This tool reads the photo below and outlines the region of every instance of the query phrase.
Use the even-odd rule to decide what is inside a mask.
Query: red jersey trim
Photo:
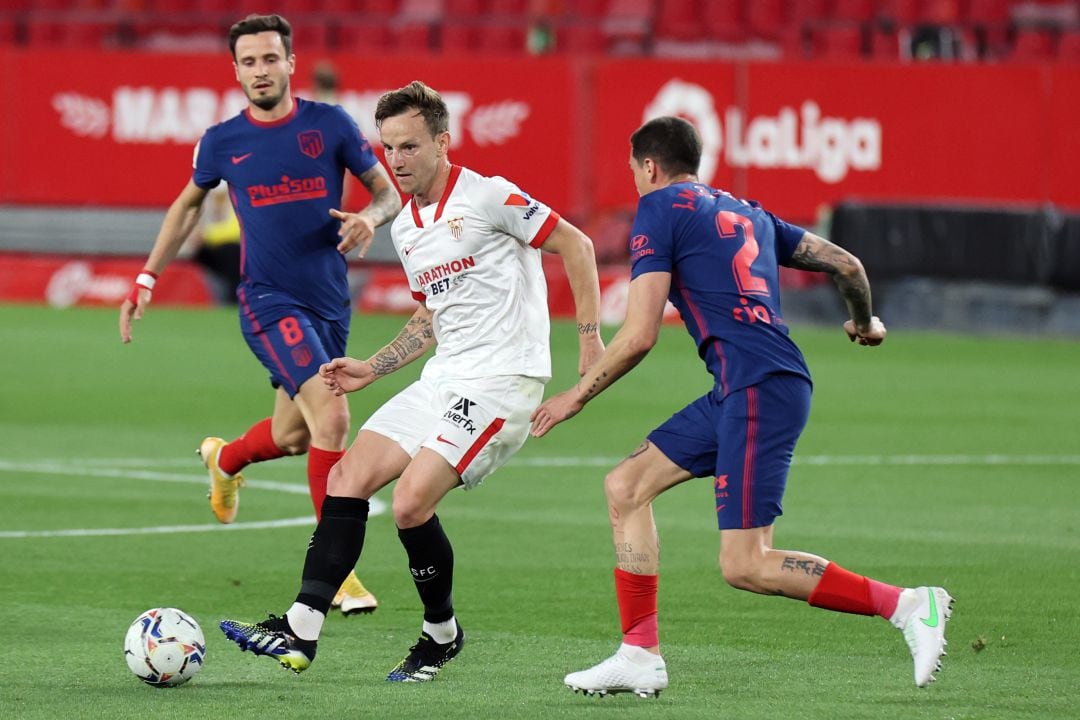
[[[440,219],[446,204],[454,188],[462,170],[462,166],[452,165],[446,186],[437,205],[434,220],[436,222]],[[417,228],[423,229],[424,225],[414,198],[410,199],[410,207],[414,223]]]
[[[530,247],[538,248],[542,245],[554,230],[560,218],[559,214],[552,209],[549,215],[533,239],[530,243]]]
[[[250,108],[245,108],[243,112],[248,121],[253,125],[260,128],[270,128],[280,126],[288,123],[295,117],[298,111],[299,103],[294,96],[292,109],[288,115],[273,121],[261,121],[253,117],[250,112]]]
[[[418,302],[422,302],[426,300],[426,296],[422,293],[414,291],[411,292],[413,298]]]
[[[452,165],[450,175],[446,186],[438,204],[434,218],[436,222],[440,219],[446,204],[459,177],[462,169],[462,166]]]
[[[495,418],[491,424],[484,430],[464,455],[455,468],[459,475],[463,474],[465,470],[494,435],[502,428],[505,421],[503,418]]]

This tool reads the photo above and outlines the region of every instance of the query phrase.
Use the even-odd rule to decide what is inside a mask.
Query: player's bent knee
[[[311,437],[309,432],[305,428],[291,431],[278,436],[273,436],[274,443],[288,455],[293,456],[305,454],[309,450]]]
[[[372,487],[367,478],[351,469],[346,456],[333,465],[328,475],[327,482],[327,493],[332,496],[339,497],[348,497],[369,499],[378,488]]]
[[[328,409],[320,414],[317,421],[318,425],[314,430],[317,436],[315,444],[320,447],[342,447],[347,440],[350,428],[350,416],[347,408],[341,408]]]
[[[401,497],[395,494],[392,501],[392,510],[396,526],[402,529],[417,527],[428,521],[432,514],[431,509],[425,505],[410,501],[410,499]]]
[[[720,569],[725,582],[737,589],[761,593],[758,568],[754,563],[727,558],[721,555],[720,562]]]
[[[606,497],[609,503],[621,509],[640,507],[648,503],[650,499],[642,493],[640,479],[636,476],[624,470],[620,467],[616,467],[606,475],[604,485]]]

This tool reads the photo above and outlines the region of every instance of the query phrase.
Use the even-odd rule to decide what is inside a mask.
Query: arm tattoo
[[[361,174],[359,179],[372,196],[371,202],[363,211],[371,220],[376,227],[380,226],[394,218],[401,208],[400,199],[396,191],[387,181],[376,182],[382,179],[382,175],[377,166]]]
[[[851,317],[859,326],[869,322],[872,315],[871,292],[865,272],[855,257],[827,240],[807,234],[798,245],[787,265],[797,269],[828,273],[840,292],[848,308]]]
[[[577,323],[577,330],[580,335],[586,335],[596,333],[598,330],[598,323]]]
[[[430,318],[410,318],[410,320],[395,339],[388,345],[377,353],[370,361],[376,375],[383,376],[396,370],[419,351],[423,350],[434,336]]]
[[[601,390],[607,385],[606,380],[608,376],[608,372],[602,372],[587,390],[582,398],[582,401],[587,401],[598,395]]]
[[[827,566],[815,560],[804,560],[794,556],[786,556],[783,561],[781,571],[787,570],[794,573],[800,571],[809,576],[822,576]]]

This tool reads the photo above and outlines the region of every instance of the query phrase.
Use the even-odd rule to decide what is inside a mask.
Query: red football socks
[[[848,571],[834,563],[830,562],[820,580],[807,601],[810,605],[840,612],[865,615],[878,615],[888,620],[895,611],[902,588],[886,584]]]
[[[640,647],[650,648],[659,645],[657,612],[658,575],[638,575],[616,568],[614,571],[617,597],[624,643]]]
[[[287,454],[273,440],[271,432],[271,418],[265,418],[255,424],[244,434],[223,447],[218,460],[218,466],[226,473],[232,475],[238,472],[251,463],[274,459]]]
[[[321,519],[322,505],[327,493],[328,474],[336,462],[344,455],[344,451],[330,451],[311,446],[309,449],[307,466],[309,491],[314,506],[317,519]]]

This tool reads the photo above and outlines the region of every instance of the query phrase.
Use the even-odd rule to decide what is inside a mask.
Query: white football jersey
[[[497,375],[523,375],[547,381],[551,375],[549,341],[550,328],[546,285],[539,249],[559,221],[559,215],[501,177],[486,177],[455,164],[440,201],[419,209],[410,199],[391,226],[392,240],[406,273],[414,296],[431,310],[437,344],[435,356],[424,365],[423,376],[473,378]]]

